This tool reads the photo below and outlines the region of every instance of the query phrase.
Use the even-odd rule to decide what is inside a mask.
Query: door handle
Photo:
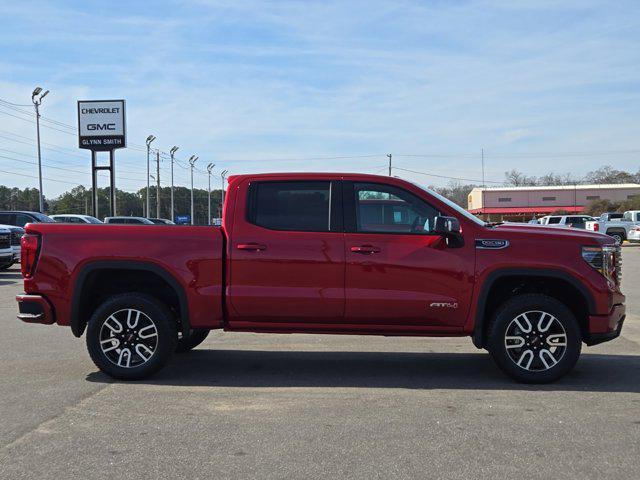
[[[245,244],[238,244],[236,248],[240,250],[255,251],[263,251],[267,249],[267,246],[262,244],[252,243],[249,243]]]
[[[352,246],[350,249],[351,252],[365,254],[369,254],[378,253],[382,250],[380,248],[375,246],[369,245],[362,245],[360,246]]]

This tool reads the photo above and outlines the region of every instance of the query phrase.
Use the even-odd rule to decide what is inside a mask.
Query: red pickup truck
[[[211,329],[248,332],[361,334],[420,336],[471,336],[476,348],[486,348],[502,370],[519,381],[537,383],[553,381],[568,372],[577,362],[583,342],[590,346],[619,336],[625,316],[624,295],[620,292],[620,249],[609,236],[592,232],[527,225],[484,223],[437,193],[397,178],[355,174],[247,174],[230,177],[221,227],[29,224],[22,240],[22,267],[25,294],[18,296],[19,318],[26,322],[69,326],[78,338],[86,331],[87,349],[98,368],[115,378],[140,379],[158,371],[175,351],[186,351],[201,343]]]

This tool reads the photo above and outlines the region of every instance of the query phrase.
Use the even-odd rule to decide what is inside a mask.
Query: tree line
[[[539,177],[528,176],[515,169],[505,172],[505,186],[544,186],[586,184],[605,184],[640,183],[640,170],[635,173],[615,169],[610,166],[604,166],[587,173],[584,177],[578,178],[569,173],[565,174],[548,173]],[[83,186],[78,186],[53,199],[45,198],[45,212],[49,214],[71,213],[84,214],[91,214],[91,192]],[[38,211],[38,191],[35,187],[22,189],[0,186],[0,209]],[[116,189],[117,215],[145,216],[146,189],[146,186],[134,193]],[[445,187],[429,187],[458,204],[466,208],[468,196],[472,189],[482,185],[453,182]],[[631,199],[626,202],[614,203],[604,200],[598,200],[587,206],[585,213],[596,214],[605,211],[622,211],[632,209],[640,209],[640,199]],[[194,188],[194,224],[207,224],[207,190]],[[190,189],[183,187],[174,187],[175,214],[180,215],[190,214]],[[98,217],[102,218],[109,215],[110,188],[106,187],[98,189]],[[160,218],[171,218],[170,205],[170,187],[161,187],[160,192]],[[221,189],[211,191],[211,210],[213,218],[220,217]],[[150,216],[156,217],[157,187],[153,186],[149,189],[150,197]]]
[[[85,214],[92,215],[92,207],[91,190],[79,185],[53,199],[45,198],[44,209],[46,214]],[[27,188],[23,189],[0,186],[0,210],[15,210],[38,211],[39,207],[38,192],[37,188]],[[133,216],[144,216],[146,208],[146,186],[134,193],[116,189],[116,210],[118,215]],[[194,189],[194,224],[207,224],[208,198],[208,191],[203,189]],[[176,215],[190,215],[190,208],[191,190],[184,187],[174,187],[174,210]],[[110,215],[110,187],[98,188],[98,218],[103,218]],[[161,187],[160,192],[160,217],[171,219],[171,187]],[[215,218],[220,216],[221,190],[211,190],[211,216]],[[149,189],[150,199],[150,217],[156,217],[157,193],[158,189],[154,186]]]

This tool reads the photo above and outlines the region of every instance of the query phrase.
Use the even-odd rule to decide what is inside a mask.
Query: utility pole
[[[157,177],[157,199],[156,206],[157,214],[156,218],[160,218],[160,153],[158,149],[156,152],[157,174],[156,179]]]
[[[195,163],[199,157],[193,155],[188,159],[191,169],[191,225],[194,225],[194,188],[193,175],[194,167]]]
[[[221,194],[220,215],[221,217],[224,204],[225,194],[225,178],[228,172],[228,170],[223,170],[220,175],[221,175],[222,190]]]
[[[39,186],[39,209],[40,213],[44,213],[44,201],[42,181],[41,149],[40,140],[40,128],[39,121],[40,117],[39,108],[43,99],[49,92],[49,89],[42,93],[42,87],[36,87],[32,93],[32,102],[34,105],[36,115],[37,137],[38,170]]]
[[[211,177],[212,171],[215,166],[216,165],[211,163],[207,165],[208,179],[208,225],[211,225]]]
[[[150,184],[149,180],[150,176],[150,144],[157,138],[153,135],[149,135],[146,140],[147,152],[147,179],[146,202],[146,210],[145,217],[148,218],[150,217],[149,204],[150,206]]]
[[[485,180],[485,176],[484,157],[484,150],[482,147],[481,152],[482,171],[482,178],[483,188],[486,188]]]
[[[392,176],[392,154],[388,154],[385,156],[387,156],[389,160],[388,167],[388,176]]]
[[[175,220],[174,205],[174,157],[175,153],[180,147],[175,146],[170,149],[171,163],[171,219],[174,223]]]

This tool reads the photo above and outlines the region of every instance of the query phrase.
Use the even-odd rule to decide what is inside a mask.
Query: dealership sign
[[[125,100],[92,100],[90,101],[78,101],[78,116],[79,148],[88,149],[95,151],[108,151],[126,147]]]

